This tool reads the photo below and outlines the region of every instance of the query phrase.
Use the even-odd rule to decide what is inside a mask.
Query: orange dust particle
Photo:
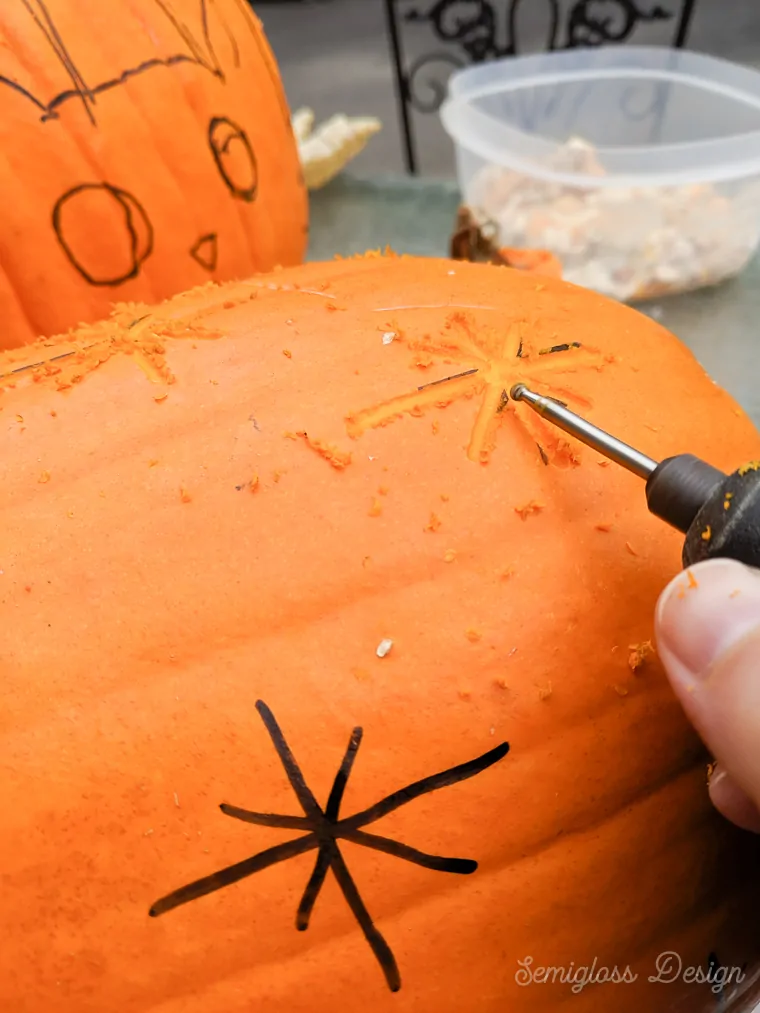
[[[168,398],[168,393],[164,393],[159,395],[155,395],[153,399],[155,402],[160,403],[164,401]]]
[[[448,549],[444,554],[444,560],[447,564],[453,562],[456,558],[457,554],[454,549]]]
[[[539,701],[546,701],[552,696],[553,692],[553,687],[551,682],[549,682],[546,687],[540,688],[538,691],[538,697]]]
[[[735,589],[729,596],[731,598],[735,598],[739,596],[741,592],[739,589]]]
[[[479,642],[482,638],[482,632],[474,628],[468,628],[465,632],[466,638],[471,642]]]
[[[250,491],[253,493],[257,492],[260,486],[260,482],[258,473],[256,473],[251,480],[249,484]]]
[[[433,421],[431,426],[432,432],[434,435],[438,433],[440,428],[439,424],[437,421]]]
[[[656,653],[651,640],[637,644],[629,645],[629,650],[628,665],[633,672],[637,671]]]
[[[337,470],[342,470],[351,463],[351,453],[343,451],[319,439],[310,437],[305,431],[299,431],[296,435],[304,440],[309,447],[322,457],[333,467]]]
[[[603,459],[597,462],[598,466],[605,468],[609,466],[611,462],[607,459]]]
[[[614,691],[621,697],[625,697],[629,694],[629,690],[626,688],[616,683],[613,687]]]
[[[688,570],[687,573],[688,585],[689,589],[696,589],[699,585],[691,570]]]
[[[440,493],[440,498],[442,502],[449,502],[450,498],[449,494],[444,493]]]
[[[285,431],[283,434],[284,438],[296,441],[298,438],[295,432],[289,431]]]
[[[67,511],[67,517],[71,519],[75,516],[74,511],[75,510],[71,509]]]
[[[45,469],[41,473],[37,481],[41,484],[45,484],[49,482],[51,477],[51,473]]]
[[[514,569],[511,567],[505,567],[497,571],[497,574],[501,580],[508,580],[512,577],[514,573]]]
[[[431,512],[429,522],[424,526],[423,530],[427,532],[436,532],[441,526],[441,521],[439,517],[433,512]]]
[[[377,491],[379,495],[384,496],[388,495],[388,487],[384,486],[380,486]]]
[[[731,500],[734,494],[731,492],[726,492],[723,506],[726,511],[730,508],[731,504]]]
[[[458,694],[459,698],[465,701],[469,701],[472,696],[472,690],[463,688],[458,690]]]
[[[371,674],[364,669],[354,669],[352,674],[357,681],[362,682],[369,682],[371,679]]]
[[[638,556],[638,554],[634,548],[632,547],[631,543],[627,541],[625,544],[626,544],[626,548],[629,553],[633,556]]]
[[[494,679],[494,685],[498,688],[504,690],[508,690],[509,686],[505,678],[501,677]]]
[[[595,525],[595,529],[601,532],[605,533],[609,533],[612,529],[612,523],[598,523]]]
[[[275,470],[272,475],[273,480],[275,483],[279,483],[283,473],[279,470]]]
[[[192,497],[188,490],[184,487],[180,487],[180,498],[183,503],[188,503],[192,501]]]
[[[711,540],[712,534],[710,525],[709,524],[701,534],[701,539],[707,542]]]
[[[532,500],[522,506],[514,508],[515,512],[520,516],[522,520],[526,520],[528,516],[540,513],[544,508],[544,504],[541,503],[534,500]]]
[[[282,352],[283,355],[288,358],[292,358],[292,354],[291,350],[287,349],[283,349]]]
[[[49,413],[51,417],[57,417],[57,411],[53,410],[52,409]]]
[[[369,556],[364,556],[362,560],[362,567],[366,569],[367,565],[371,562],[371,557]]]
[[[326,304],[326,308],[328,312],[334,312],[338,311],[339,307],[334,303],[333,302],[329,302]]]
[[[24,423],[24,419],[22,415],[18,414],[16,416],[16,421],[20,423]]]
[[[379,500],[380,499],[374,498],[372,504],[369,509],[368,514],[369,516],[374,517],[380,516],[382,513],[382,505]]]
[[[157,466],[159,462],[158,461],[157,459],[152,459],[148,462],[148,466],[152,468],[153,467]]]

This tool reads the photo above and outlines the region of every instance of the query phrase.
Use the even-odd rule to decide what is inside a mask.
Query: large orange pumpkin
[[[652,320],[586,290],[504,268],[407,258],[367,258],[301,267],[234,284],[203,286],[157,307],[130,305],[74,336],[3,355],[0,547],[2,714],[0,876],[0,996],[12,1013],[506,1013],[711,1010],[717,998],[697,973],[750,974],[760,928],[758,844],[713,812],[704,787],[706,757],[672,695],[651,645],[655,597],[678,568],[681,537],[647,514],[641,482],[551,431],[501,394],[516,380],[553,393],[655,457],[689,450],[726,469],[760,453],[760,436],[678,341]],[[572,978],[595,961],[594,982],[573,992]],[[683,962],[673,982],[673,963],[657,965],[667,950]],[[598,983],[616,965],[623,982]],[[538,968],[560,968],[545,982]]]
[[[14,0],[0,13],[0,142],[3,152],[0,182],[4,200],[0,230],[0,348],[12,347],[107,315],[115,301],[161,299],[209,279],[225,280],[301,261],[306,247],[307,199],[279,73],[259,22],[244,0]]]

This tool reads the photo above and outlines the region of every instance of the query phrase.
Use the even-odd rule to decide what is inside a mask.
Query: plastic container
[[[627,302],[712,285],[739,273],[760,245],[760,73],[722,60],[682,50],[624,46],[563,51],[487,62],[455,73],[449,80],[449,94],[440,111],[444,127],[455,142],[458,176],[464,200],[479,223],[496,226],[499,245],[549,249],[561,259],[565,279]]]

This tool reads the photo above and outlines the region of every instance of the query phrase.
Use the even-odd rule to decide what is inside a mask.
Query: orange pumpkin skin
[[[705,795],[705,755],[669,690],[650,642],[656,596],[679,566],[680,536],[647,514],[641,482],[547,429],[500,394],[517,380],[556,394],[654,457],[687,450],[728,469],[760,453],[760,438],[746,417],[673,336],[644,316],[583,289],[507,269],[434,260],[369,257],[284,271],[234,284],[202,287],[155,308],[129,305],[71,340],[50,341],[3,356],[0,548],[2,708],[0,978],[4,1007],[17,1013],[326,1013],[337,1009],[375,1013],[553,1013],[570,1003],[578,1013],[712,1008],[707,985],[648,982],[663,950],[704,969],[711,952],[728,968],[753,960],[759,926],[757,841],[715,815]],[[364,730],[338,815],[348,818],[407,786],[510,744],[479,773],[420,795],[359,829],[432,855],[478,862],[469,875],[428,868],[357,841],[338,841],[351,878],[397,965],[401,988],[395,991],[330,871],[304,933],[295,928],[296,911],[315,864],[314,849],[151,918],[150,908],[173,891],[306,833],[305,827],[251,825],[219,806],[304,817],[257,702],[268,706],[319,805],[324,809],[353,728]],[[631,968],[634,983],[589,985],[574,996],[567,982],[520,984],[529,958],[532,966]],[[425,383],[477,368],[479,372],[418,390]],[[538,353],[577,340],[583,347]]]
[[[207,281],[239,278],[280,265],[300,264],[306,249],[308,208],[299,159],[279,74],[261,26],[246,0],[64,0],[54,4],[10,3],[0,18],[0,136],[4,156],[0,181],[5,198],[0,233],[0,313],[3,321],[0,348],[11,348],[107,316],[115,302],[134,300],[156,301]]]

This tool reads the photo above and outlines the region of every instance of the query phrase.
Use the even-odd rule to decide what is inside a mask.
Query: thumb
[[[718,763],[710,782],[710,793],[714,804],[725,816],[742,827],[760,832],[760,572],[728,559],[717,559],[698,564],[671,582],[661,596],[657,608],[655,628],[659,654],[672,685],[686,713]]]

